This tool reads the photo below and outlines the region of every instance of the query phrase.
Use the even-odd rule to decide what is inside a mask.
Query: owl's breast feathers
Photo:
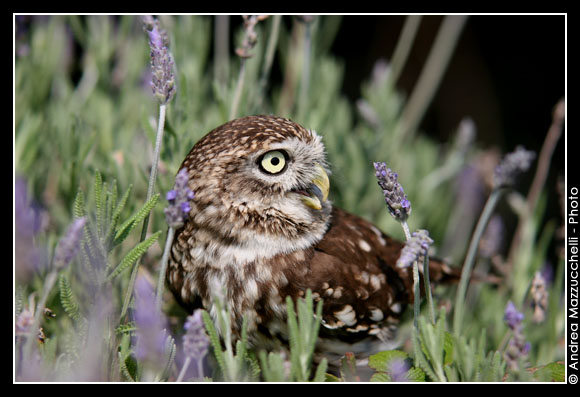
[[[347,351],[369,354],[392,347],[389,343],[406,304],[413,302],[412,269],[401,269],[395,265],[404,244],[387,236],[369,222],[335,207],[332,211],[327,231],[318,243],[308,248],[247,261],[243,266],[220,263],[219,255],[214,252],[216,263],[196,263],[195,252],[209,248],[207,244],[198,246],[191,239],[196,233],[191,224],[185,226],[192,229],[178,231],[172,252],[168,279],[171,289],[180,303],[191,310],[195,307],[203,307],[211,312],[213,308],[212,294],[221,293],[215,289],[224,288],[223,296],[232,311],[233,333],[239,336],[243,315],[249,319],[248,331],[252,342],[252,334],[258,335],[253,343],[262,344],[264,339],[287,339],[284,323],[286,319],[285,299],[288,295],[294,299],[303,297],[307,289],[311,289],[315,300],[323,299],[323,311],[319,350],[334,352],[338,358]],[[430,260],[430,271],[433,281],[457,277],[457,271],[438,261]]]

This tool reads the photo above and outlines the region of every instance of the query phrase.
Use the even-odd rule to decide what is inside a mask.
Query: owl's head
[[[327,200],[329,189],[328,172],[324,148],[320,136],[287,119],[271,116],[250,116],[231,121],[211,131],[194,146],[181,166],[189,170],[190,188],[197,193],[189,216],[194,228],[215,234],[215,238],[229,240],[232,245],[253,245],[270,247],[270,254],[307,247],[321,239],[327,228],[332,204]]]

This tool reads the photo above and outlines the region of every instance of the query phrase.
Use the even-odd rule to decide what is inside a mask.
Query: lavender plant
[[[414,292],[414,319],[415,329],[418,325],[418,320],[420,313],[420,301],[418,261],[422,256],[424,265],[424,273],[426,294],[428,302],[432,323],[435,323],[435,317],[430,286],[428,267],[428,250],[433,241],[430,237],[427,230],[419,230],[410,235],[407,223],[407,219],[411,211],[411,204],[404,192],[403,188],[398,181],[398,174],[387,168],[386,163],[382,162],[373,162],[376,171],[375,175],[382,190],[388,210],[392,217],[400,223],[404,230],[407,241],[403,249],[397,262],[397,266],[404,267],[413,266]]]
[[[510,338],[504,354],[509,370],[517,379],[522,376],[522,368],[525,364],[526,359],[531,347],[530,343],[525,340],[522,323],[524,319],[524,314],[518,311],[514,304],[510,300],[506,306],[504,318],[505,322],[512,332],[512,337]]]
[[[167,34],[161,27],[159,21],[150,16],[145,16],[142,20],[149,39],[152,73],[151,87],[153,92],[159,103],[159,114],[153,161],[149,178],[146,200],[149,201],[153,196],[158,169],[158,165],[163,138],[166,114],[166,108],[168,103],[173,97],[176,90],[174,72],[173,73],[174,62],[171,54],[169,50],[169,42]],[[127,295],[125,301],[124,308],[129,301],[137,275],[138,265],[134,265],[133,269]],[[149,219],[149,213],[143,220],[143,225],[141,233],[140,241],[143,242],[147,234]]]
[[[487,224],[492,215],[494,209],[506,188],[511,187],[519,174],[527,170],[530,166],[532,161],[535,156],[534,152],[527,151],[522,147],[518,147],[515,152],[507,154],[501,163],[496,167],[494,175],[494,187],[487,201],[477,224],[470,243],[462,270],[462,274],[457,291],[455,303],[454,322],[454,331],[455,335],[460,335],[463,318],[463,309],[465,296],[480,239],[483,235]]]
[[[411,212],[411,204],[398,181],[398,174],[387,168],[386,163],[382,162],[375,162],[374,165],[379,185],[383,191],[386,203],[390,213],[403,227],[407,240],[410,239],[409,229],[406,222],[408,217]]]
[[[145,381],[157,381],[167,377],[167,372],[172,366],[175,354],[175,345],[171,336],[167,334],[164,316],[156,310],[151,310],[155,303],[154,289],[145,276],[138,276],[137,281],[135,286],[136,292],[134,316],[137,330],[136,337],[135,355],[140,365],[139,368],[140,372],[138,379]]]
[[[202,316],[202,312],[199,308],[190,316],[188,316],[184,327],[186,331],[185,335],[183,337],[183,349],[185,356],[185,360],[176,382],[182,381],[191,362],[195,362],[197,370],[197,379],[203,379],[203,358],[207,355],[210,342],[204,328]]]
[[[167,193],[166,197],[169,204],[164,210],[166,221],[169,227],[166,239],[165,247],[161,261],[161,268],[158,280],[157,291],[155,302],[155,307],[157,312],[161,311],[162,298],[169,254],[176,230],[183,226],[184,222],[188,217],[191,210],[190,201],[194,199],[195,195],[193,191],[188,186],[189,179],[187,169],[183,168],[178,173],[176,177],[174,188]]]

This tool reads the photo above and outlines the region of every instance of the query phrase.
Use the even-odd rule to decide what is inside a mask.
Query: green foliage
[[[207,331],[209,335],[214,354],[218,364],[219,372],[213,378],[221,379],[232,382],[251,381],[255,381],[259,375],[258,367],[254,362],[255,359],[249,355],[247,348],[247,320],[244,319],[241,338],[237,341],[235,351],[232,345],[231,324],[231,315],[228,309],[224,308],[220,298],[216,299],[217,322],[224,335],[225,350],[223,350],[220,336],[210,315],[205,311],[202,312],[204,323]]]
[[[312,291],[307,290],[306,297],[297,301],[297,314],[294,308],[294,304],[291,298],[287,297],[286,301],[287,309],[287,316],[290,344],[290,351],[291,373],[292,379],[298,381],[308,381],[310,377],[312,360],[314,349],[316,344],[322,311],[322,301],[318,302],[315,313],[313,309]],[[324,360],[320,365],[327,365]]]
[[[60,297],[61,303],[65,311],[69,317],[76,321],[80,319],[80,313],[76,298],[72,290],[69,282],[67,277],[64,273],[59,276],[59,283]]]
[[[444,367],[452,351],[452,345],[448,341],[450,336],[445,330],[446,326],[445,319],[445,310],[441,309],[440,316],[435,325],[431,324],[425,317],[420,317],[418,329],[414,329],[412,338],[415,363],[424,371],[431,380],[436,381],[446,381]]]
[[[313,375],[313,355],[317,339],[322,310],[322,300],[319,301],[315,312],[311,290],[307,290],[305,298],[296,301],[296,308],[291,298],[287,296],[287,327],[290,344],[288,355],[284,352],[271,352],[267,354],[263,351],[259,352],[259,356],[264,380],[273,382],[290,381],[309,382],[307,381],[320,382],[324,381],[328,364],[326,359],[322,359]]]
[[[133,229],[136,225],[140,224],[151,211],[156,204],[161,194],[157,193],[150,198],[144,205],[141,209],[123,223],[115,233],[115,237],[113,241],[113,245],[117,245],[126,239],[128,235]]]
[[[144,241],[136,245],[122,260],[119,264],[107,277],[108,279],[112,279],[137,262],[137,261],[149,248],[157,239],[161,233],[161,230],[152,235]]]

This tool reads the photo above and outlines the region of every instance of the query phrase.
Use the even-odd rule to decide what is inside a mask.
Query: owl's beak
[[[313,209],[318,210],[322,209],[322,203],[326,201],[328,197],[330,184],[328,176],[325,170],[320,164],[315,163],[316,173],[308,189],[308,194],[301,197],[304,204]]]

